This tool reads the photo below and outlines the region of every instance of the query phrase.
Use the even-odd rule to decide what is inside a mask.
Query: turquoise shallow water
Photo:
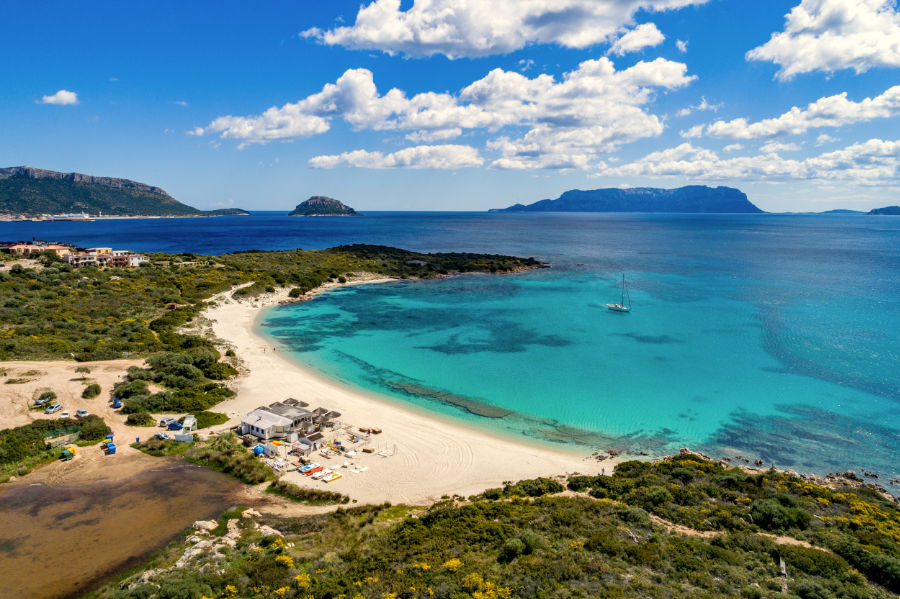
[[[880,472],[879,483],[900,476],[900,218],[846,215],[487,214],[483,213],[370,213],[360,218],[291,219],[284,213],[261,213],[245,217],[77,222],[0,223],[0,239],[59,239],[86,246],[109,245],[143,251],[214,253],[250,249],[322,248],[347,243],[380,243],[422,251],[474,251],[533,256],[550,262],[553,268],[516,276],[477,276],[344,289],[311,302],[270,311],[263,329],[304,363],[354,385],[479,426],[585,450],[617,447],[657,455],[687,444],[721,455],[742,455],[801,470],[825,472],[850,468]],[[602,305],[618,298],[617,279],[627,272],[635,308],[630,315],[610,314]],[[525,198],[502,198],[502,205]]]
[[[589,225],[565,219],[539,232],[532,220],[502,230],[509,252],[535,254],[554,263],[552,268],[511,276],[476,276],[342,288],[305,303],[271,309],[262,329],[306,364],[349,383],[483,426],[532,438],[594,449],[615,448],[656,456],[686,445],[722,455],[739,455],[805,471],[825,472],[853,468],[880,472],[882,483],[896,476],[900,450],[900,360],[897,276],[900,227],[871,228],[872,222],[769,217],[617,218],[583,214]],[[629,315],[608,312],[604,303],[617,300],[619,269],[626,266],[634,309]],[[521,252],[530,234],[539,252]],[[508,412],[485,415],[483,403]],[[621,229],[627,229],[632,241],[624,245]]]

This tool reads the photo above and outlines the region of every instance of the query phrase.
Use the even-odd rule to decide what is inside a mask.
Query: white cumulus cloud
[[[792,152],[800,150],[800,146],[795,143],[783,143],[774,141],[765,144],[760,147],[761,151],[767,154],[777,154],[781,152]]]
[[[61,89],[54,94],[42,96],[43,97],[37,102],[43,104],[62,105],[73,105],[78,103],[77,93],[63,89]]]
[[[375,0],[359,9],[353,26],[339,26],[326,31],[316,28],[302,32],[301,36],[318,40],[324,44],[357,49],[372,49],[418,57],[443,54],[451,58],[484,56],[512,52],[533,43],[555,44],[569,48],[583,48],[610,41],[624,27],[633,24],[633,15],[640,9],[656,12],[703,4],[709,0],[556,0],[552,2],[541,0],[417,0],[406,10],[401,10],[401,0]]]
[[[766,139],[786,135],[800,135],[811,129],[825,127],[836,127],[883,118],[888,118],[900,115],[900,84],[890,88],[878,96],[855,102],[848,99],[846,92],[832,96],[821,98],[809,104],[805,108],[793,107],[787,112],[777,117],[750,123],[744,117],[727,121],[720,120],[705,126],[701,130],[691,131],[691,135],[682,132],[683,137],[698,137],[703,134],[713,137],[733,139]]]
[[[696,105],[690,106],[679,110],[676,114],[677,116],[681,117],[690,115],[693,111],[711,111],[716,112],[723,104],[712,104],[707,101],[705,97],[701,97],[701,102]]]
[[[376,151],[357,150],[336,155],[328,155],[316,156],[309,160],[309,165],[314,168],[330,169],[339,166],[345,166],[376,169],[407,168],[418,169],[435,169],[448,170],[481,166],[484,162],[475,148],[465,145],[445,144],[447,145],[424,145],[409,147],[390,153],[384,153]]]
[[[661,33],[654,23],[644,23],[625,33],[614,42],[609,52],[616,55],[621,56],[627,53],[639,51],[647,47],[654,47],[659,45],[665,40],[665,36]]]
[[[409,97],[404,91],[394,88],[382,94],[377,90],[371,70],[350,68],[333,83],[326,84],[321,91],[293,103],[271,108],[258,115],[218,117],[207,126],[194,129],[192,135],[218,134],[222,138],[240,140],[241,146],[307,137],[328,131],[333,119],[342,119],[357,130],[404,131],[413,143],[448,140],[470,130],[497,136],[490,147],[502,151],[502,160],[494,165],[501,168],[582,167],[596,154],[639,139],[659,135],[664,127],[660,119],[646,109],[657,91],[682,88],[693,80],[684,64],[659,58],[651,62],[642,61],[619,72],[607,57],[584,61],[559,80],[545,73],[531,78],[519,72],[496,69],[454,94],[426,92]]]
[[[773,34],[768,42],[746,53],[747,60],[770,61],[780,66],[777,78],[784,80],[799,74],[817,71],[831,72],[850,68],[859,73],[877,67],[900,67],[900,16],[894,0],[803,0],[787,14],[784,30]]]
[[[635,176],[664,177],[702,181],[785,181],[798,180],[847,181],[860,185],[895,187],[900,171],[900,140],[892,141],[871,139],[839,150],[804,159],[786,159],[775,153],[768,153],[722,158],[713,151],[685,142],[678,146],[649,154],[636,161],[614,167],[607,167],[596,173],[601,176],[631,177]]]

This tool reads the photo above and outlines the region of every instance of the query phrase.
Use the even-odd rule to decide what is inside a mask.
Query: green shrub
[[[520,481],[514,484],[505,484],[503,492],[505,496],[525,496],[538,497],[543,495],[562,492],[564,488],[561,484],[551,479],[541,477],[534,479]]]
[[[95,383],[91,383],[85,387],[82,393],[82,398],[89,399],[93,398],[97,396],[101,393],[101,389],[100,385]]]
[[[167,580],[162,583],[156,594],[157,599],[200,599],[214,594],[209,585],[189,578],[183,579]]]
[[[149,412],[143,411],[139,411],[128,415],[125,423],[130,426],[148,427],[156,424],[154,417]]]
[[[118,383],[114,386],[113,391],[114,396],[120,399],[124,400],[137,395],[149,395],[149,388],[147,382],[144,380],[130,380],[124,382]]]
[[[775,498],[765,498],[754,501],[751,507],[750,514],[753,522],[762,528],[767,530],[784,531],[792,528],[803,529],[807,528],[811,517],[809,513],[797,507],[790,505],[791,501],[787,501],[780,496]]]
[[[783,545],[774,550],[775,554],[783,558],[788,566],[808,574],[825,578],[842,578],[849,572],[850,566],[845,559],[828,551],[791,545]]]
[[[274,482],[267,488],[267,492],[282,496],[297,502],[315,505],[336,504],[345,504],[349,502],[349,497],[340,493],[324,490],[304,487],[300,487],[294,484],[279,479]]]
[[[525,544],[521,539],[514,537],[515,538],[510,538],[505,541],[498,557],[499,561],[508,563],[524,553],[526,548]]]

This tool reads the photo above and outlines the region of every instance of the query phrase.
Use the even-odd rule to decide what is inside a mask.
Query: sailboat
[[[622,295],[620,303],[610,304],[606,304],[607,308],[610,310],[618,312],[630,312],[631,308],[630,297],[627,290],[624,273],[623,272],[622,281]],[[626,303],[626,297],[627,299],[627,306]]]

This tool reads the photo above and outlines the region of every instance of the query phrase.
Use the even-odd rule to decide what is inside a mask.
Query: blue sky
[[[289,2],[20,3],[6,8],[0,26],[0,49],[5,58],[0,94],[0,166],[22,165],[134,179],[162,187],[179,200],[195,206],[287,210],[311,195],[331,195],[361,210],[477,210],[556,197],[566,189],[629,186],[727,185],[742,188],[757,205],[771,211],[813,211],[841,208],[865,209],[899,202],[900,180],[900,18],[895,0],[523,0],[392,0],[336,1],[296,0]]]

